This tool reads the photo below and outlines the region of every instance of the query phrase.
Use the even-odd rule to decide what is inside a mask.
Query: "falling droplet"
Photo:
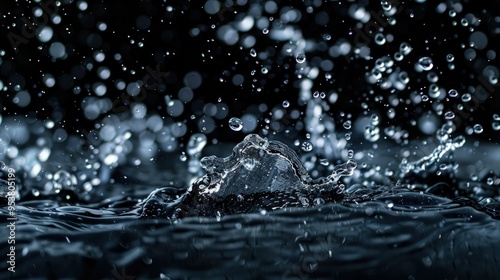
[[[352,159],[354,156],[354,151],[352,150],[348,150],[348,155],[347,155],[349,159]]]
[[[419,59],[418,63],[420,67],[423,71],[428,71],[432,69],[433,67],[433,62],[431,58],[429,57],[423,57]]]
[[[232,117],[229,121],[229,127],[234,131],[238,131],[242,130],[243,126],[243,121],[242,123],[241,119],[234,117]]]
[[[493,130],[497,131],[500,130],[500,122],[496,121],[494,121],[493,123],[492,121],[492,126]]]
[[[312,143],[308,141],[304,141],[306,142],[303,142],[302,146],[302,150],[308,152],[312,151],[313,147]]]
[[[257,55],[257,53],[255,49],[253,47],[250,51],[250,55],[253,57],[256,57]]]
[[[381,33],[377,33],[375,36],[375,43],[378,45],[384,45],[386,41],[385,36]]]
[[[457,97],[458,95],[458,94],[457,90],[453,89],[451,89],[450,91],[449,89],[448,95],[451,97]]]
[[[445,116],[445,119],[450,120],[454,118],[455,116],[455,114],[453,112],[449,111],[447,112],[446,112],[444,116]]]
[[[462,95],[462,101],[467,102],[469,102],[471,99],[471,94],[469,93],[464,93],[466,94]]]
[[[306,57],[304,53],[299,53],[298,55],[297,53],[296,60],[299,63],[304,63],[306,59]]]
[[[483,131],[483,127],[479,124],[475,124],[473,127],[474,133],[479,134],[481,134]]]
[[[347,120],[347,121],[343,123],[343,127],[346,129],[351,129],[352,125],[351,121],[349,120]]]
[[[381,5],[384,11],[390,11],[392,8],[391,2],[386,0],[382,0],[381,3]]]

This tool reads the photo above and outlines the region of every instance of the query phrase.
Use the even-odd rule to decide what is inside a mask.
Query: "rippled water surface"
[[[497,279],[500,274],[500,100],[498,50],[500,30],[500,6],[498,1],[321,1],[237,0],[100,2],[64,0],[1,2],[0,85],[0,215],[4,223],[0,232],[0,279],[463,279]]]

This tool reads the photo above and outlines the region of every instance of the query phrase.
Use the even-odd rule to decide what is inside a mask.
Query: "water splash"
[[[309,175],[295,152],[283,143],[276,141],[270,141],[255,134],[251,134],[234,147],[232,155],[225,158],[210,156],[202,158],[199,164],[207,173],[195,181],[184,195],[174,197],[164,190],[159,190],[151,194],[144,203],[143,217],[157,217],[159,212],[163,216],[178,218],[193,215],[214,217],[228,214],[277,210],[285,207],[302,206],[309,205],[308,201],[319,203],[337,201],[341,199],[344,187],[339,181],[344,176],[351,176],[357,166],[355,161],[350,159],[345,163],[335,166],[332,174],[326,177],[314,179]]]

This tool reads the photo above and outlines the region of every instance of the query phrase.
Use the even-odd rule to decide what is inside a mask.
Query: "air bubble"
[[[246,170],[251,171],[255,168],[256,164],[256,160],[253,158],[245,158],[243,162],[243,165]]]
[[[229,120],[229,127],[234,131],[239,131],[243,129],[243,122],[238,118],[234,117]]]
[[[315,198],[313,202],[314,205],[321,205],[325,203],[325,200],[322,198]]]
[[[290,105],[289,101],[286,101],[286,100],[282,102],[282,105],[284,108],[288,108]]]
[[[433,62],[431,58],[429,57],[423,57],[419,59],[418,64],[423,71],[428,71],[432,69],[433,67]]]
[[[450,62],[454,61],[454,56],[452,54],[448,54],[446,57],[446,59],[449,63]]]

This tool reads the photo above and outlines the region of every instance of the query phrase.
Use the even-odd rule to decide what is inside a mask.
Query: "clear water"
[[[285,1],[208,1],[198,3],[137,1],[128,5],[79,1],[41,1],[0,4],[4,41],[0,47],[0,122],[1,216],[8,226],[15,220],[15,229],[2,225],[0,279],[443,279],[497,279],[500,272],[500,135],[500,125],[497,47],[499,43],[500,17],[497,3],[398,1],[305,1],[295,4]]]

